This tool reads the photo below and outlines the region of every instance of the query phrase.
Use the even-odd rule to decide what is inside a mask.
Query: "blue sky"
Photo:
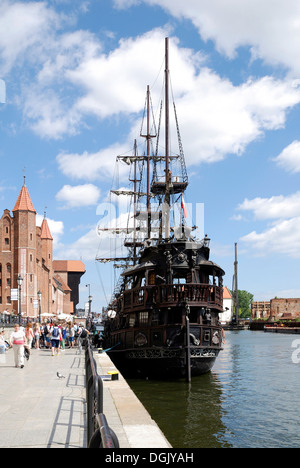
[[[100,247],[96,227],[104,213],[115,172],[115,155],[132,152],[133,140],[139,133],[146,88],[149,83],[154,101],[158,98],[165,37],[170,36],[170,69],[190,183],[185,198],[192,212],[197,203],[204,203],[205,213],[203,231],[211,237],[211,258],[226,270],[225,285],[232,286],[234,243],[238,242],[239,264],[239,288],[250,291],[256,300],[267,300],[273,297],[300,297],[299,271],[300,261],[300,192],[299,183],[300,161],[300,5],[298,0],[225,0],[92,0],[12,1],[2,0],[0,6],[0,106],[0,210],[12,209],[26,175],[26,183],[40,222],[46,207],[48,221],[54,238],[54,255],[56,259],[82,259],[87,269],[80,288],[80,306],[87,300],[88,290],[85,285],[90,282],[95,309],[100,309],[110,295],[115,272],[94,262]],[[128,186],[122,169],[118,176],[121,186]]]

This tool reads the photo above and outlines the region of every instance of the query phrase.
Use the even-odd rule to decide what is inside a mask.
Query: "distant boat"
[[[207,236],[200,241],[193,237],[193,228],[185,224],[186,208],[183,195],[188,185],[188,179],[175,106],[174,107],[179,147],[178,155],[171,154],[169,140],[169,40],[165,39],[165,99],[161,106],[159,125],[157,131],[155,125],[149,126],[152,119],[151,96],[147,86],[145,113],[148,129],[141,135],[147,141],[147,154],[138,156],[136,141],[133,155],[117,157],[133,168],[133,191],[114,191],[114,193],[133,197],[134,213],[129,214],[134,220],[132,226],[125,229],[127,237],[124,244],[128,249],[129,255],[125,258],[96,258],[103,263],[110,261],[123,264],[123,268],[118,285],[105,312],[104,348],[118,369],[126,376],[135,376],[159,378],[185,378],[189,381],[191,376],[203,374],[210,371],[222,347],[223,332],[219,319],[219,313],[223,312],[223,269],[210,260],[210,240]],[[165,145],[164,154],[160,153],[159,137],[161,133],[163,106],[165,110]],[[180,223],[176,226],[171,223],[171,211],[176,200],[180,207]],[[146,210],[138,210],[140,199],[145,200]],[[125,230],[115,228],[114,233],[121,233]],[[146,189],[142,190],[144,176]],[[156,144],[153,152],[153,140]]]

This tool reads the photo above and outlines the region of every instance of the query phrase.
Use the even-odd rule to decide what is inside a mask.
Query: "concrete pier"
[[[0,394],[0,448],[83,448],[87,445],[86,434],[85,365],[84,351],[81,355],[76,348],[63,350],[59,356],[52,357],[50,351],[44,349],[38,350],[32,349],[29,361],[25,361],[25,368],[15,368],[12,350],[7,351],[5,355],[0,355],[0,373],[1,377]],[[120,373],[118,380],[110,380],[109,376],[103,377],[104,391],[104,413],[110,426],[116,434],[119,440],[120,448],[170,448],[170,444],[126,382]],[[106,376],[108,371],[116,370],[107,355],[94,353],[97,364],[98,374]],[[62,379],[57,378],[57,372],[63,375]]]

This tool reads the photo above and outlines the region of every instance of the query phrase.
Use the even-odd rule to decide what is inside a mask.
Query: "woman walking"
[[[32,324],[30,323],[28,323],[26,327],[25,334],[27,347],[28,346],[30,350],[32,346],[33,337],[34,339],[34,334],[32,328]]]
[[[10,338],[10,343],[13,347],[14,355],[15,365],[16,369],[18,367],[24,368],[24,347],[26,336],[25,338],[25,333],[22,329],[21,331],[19,324],[15,324],[14,330],[15,331],[11,333]]]
[[[40,325],[36,322],[34,325],[34,329],[35,343],[35,349],[40,349]]]

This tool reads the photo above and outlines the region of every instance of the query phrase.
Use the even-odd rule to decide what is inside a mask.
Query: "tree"
[[[250,293],[244,290],[238,290],[238,294],[239,312],[239,317],[242,318],[246,318],[251,317],[251,305],[253,301],[253,294]],[[234,293],[235,292],[231,291],[232,296],[234,297]]]

